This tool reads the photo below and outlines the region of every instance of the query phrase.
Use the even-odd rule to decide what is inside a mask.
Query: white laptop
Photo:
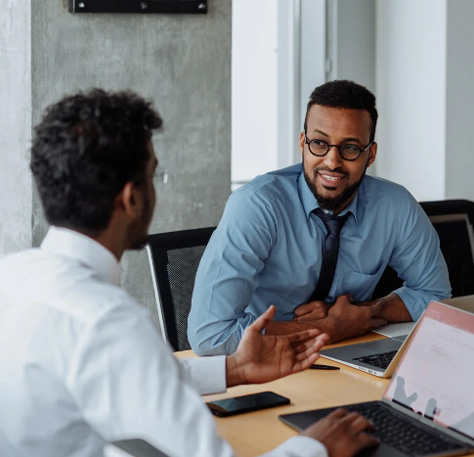
[[[370,450],[367,455],[390,457],[411,456],[445,456],[465,454],[474,450],[474,314],[436,302],[431,302],[413,332],[398,366],[381,401],[360,403],[351,405],[343,405],[347,410],[359,412],[373,421],[376,427],[376,433],[382,444],[377,448]],[[279,416],[282,421],[300,431],[336,408],[328,408]]]

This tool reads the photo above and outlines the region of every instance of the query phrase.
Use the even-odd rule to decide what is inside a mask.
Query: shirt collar
[[[307,184],[304,175],[303,171],[298,178],[298,190],[300,198],[306,214],[308,220],[311,214],[319,205],[315,197],[310,189]],[[349,212],[353,214],[357,225],[359,225],[360,215],[359,216],[358,211],[359,189],[354,198],[344,210],[339,215],[343,215]]]
[[[101,244],[89,237],[72,230],[53,226],[48,231],[40,247],[43,250],[73,258],[93,269],[97,272],[101,280],[115,285],[119,285],[120,269],[119,263],[113,254]]]

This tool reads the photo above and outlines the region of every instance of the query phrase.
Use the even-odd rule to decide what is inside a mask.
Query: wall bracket
[[[132,13],[151,14],[155,13],[174,14],[207,14],[207,0],[69,0],[69,12],[74,13]]]

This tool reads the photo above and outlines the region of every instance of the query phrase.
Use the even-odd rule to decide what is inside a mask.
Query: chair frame
[[[176,326],[176,316],[174,307],[168,305],[173,303],[173,298],[169,278],[167,273],[169,261],[168,252],[175,249],[191,248],[198,246],[206,246],[210,238],[216,227],[208,227],[204,228],[194,229],[149,235],[149,240],[146,246],[150,266],[154,292],[156,301],[160,327],[164,339],[172,346],[174,350],[179,350],[179,341]]]

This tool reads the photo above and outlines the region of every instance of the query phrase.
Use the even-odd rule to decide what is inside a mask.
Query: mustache
[[[325,171],[338,173],[343,174],[346,178],[349,174],[349,173],[345,171],[340,167],[334,168],[336,169],[331,169],[328,167],[323,166],[321,167],[316,167],[314,170],[315,173],[317,173],[321,171]]]

